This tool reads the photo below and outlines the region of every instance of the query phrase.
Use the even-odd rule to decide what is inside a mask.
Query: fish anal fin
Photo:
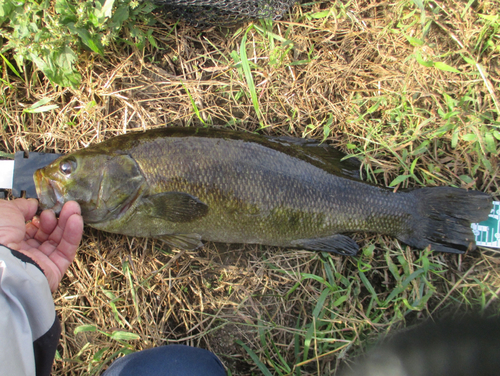
[[[344,235],[336,234],[331,236],[320,238],[306,239],[302,239],[296,240],[292,242],[292,246],[314,251],[331,252],[346,256],[355,256],[360,248],[355,241],[349,237]]]
[[[180,234],[166,235],[158,236],[157,238],[162,240],[170,246],[174,248],[184,249],[189,250],[193,250],[204,245],[201,241],[201,236],[198,234],[192,233],[194,234]]]
[[[143,200],[144,207],[148,215],[176,223],[181,223],[190,222],[203,217],[208,213],[208,206],[197,198],[186,193],[178,192],[165,192],[145,197]]]

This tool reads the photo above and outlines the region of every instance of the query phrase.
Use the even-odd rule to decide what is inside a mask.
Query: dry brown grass
[[[360,157],[369,179],[387,185],[397,176],[407,174],[417,156],[414,175],[401,186],[450,185],[476,188],[499,196],[498,155],[480,148],[484,144],[461,139],[469,133],[484,137],[484,129],[499,127],[499,50],[475,48],[486,26],[478,14],[496,15],[500,2],[488,1],[472,6],[447,0],[431,1],[427,6],[427,21],[432,18],[424,46],[412,46],[406,37],[421,38],[420,12],[411,2],[355,0],[346,5],[325,2],[294,7],[284,20],[273,23],[272,32],[294,45],[249,28],[247,46],[261,115],[260,119],[250,98],[248,85],[231,53],[240,56],[241,39],[248,28],[200,30],[159,20],[153,34],[160,49],[148,46],[142,51],[123,45],[113,45],[105,58],[83,53],[79,69],[84,81],[77,90],[55,88],[37,72],[26,70],[24,82],[5,73],[1,111],[3,152],[26,150],[65,153],[134,129],[166,125],[201,126],[187,90],[206,125],[252,131],[260,129],[261,133],[322,139],[327,128],[329,142]],[[234,375],[261,374],[245,350],[233,341],[239,339],[255,351],[275,375],[271,362],[280,363],[280,354],[292,366],[300,362],[302,375],[333,374],[343,362],[358,354],[365,341],[385,332],[434,317],[474,310],[498,314],[500,285],[498,251],[482,251],[460,256],[411,251],[392,239],[359,233],[356,238],[365,251],[356,259],[264,247],[211,244],[196,252],[169,249],[157,241],[110,235],[87,228],[79,253],[55,298],[64,331],[53,374],[80,375],[97,372],[117,351],[137,350],[169,343],[183,343],[207,348],[217,353]],[[415,279],[384,307],[377,303],[359,274],[364,273],[381,302],[400,284],[390,266],[406,277],[422,266],[424,258],[436,268]],[[53,112],[27,114],[22,110],[43,97],[60,106]],[[458,74],[420,65],[412,55],[418,52],[424,59],[443,62],[462,71]],[[452,128],[441,130],[450,123],[443,114],[449,112],[445,94],[456,100],[469,96],[474,100],[456,105]],[[347,296],[345,301],[326,300],[318,307],[325,285],[320,279],[336,283],[336,297]],[[118,330],[138,334],[139,340],[114,340],[105,335]],[[415,311],[404,303],[417,301],[428,292],[431,298]],[[294,358],[295,340],[302,352],[307,338],[311,339],[309,353]],[[314,335],[308,334],[315,308],[321,311]],[[103,332],[73,332],[80,325],[93,325]],[[309,16],[331,7],[332,16],[314,19]],[[479,67],[465,62],[461,55],[471,58],[484,69],[484,77],[477,73]],[[454,132],[459,136],[455,149],[451,145]],[[266,348],[261,339],[276,346]]]

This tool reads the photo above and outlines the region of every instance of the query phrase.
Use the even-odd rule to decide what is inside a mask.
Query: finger
[[[69,201],[64,204],[64,205],[61,211],[59,218],[60,221],[66,222],[68,218],[75,214],[81,215],[81,210],[80,206],[77,202],[73,201]]]
[[[11,201],[11,203],[23,214],[25,221],[31,220],[34,216],[35,215],[38,208],[38,201],[35,199],[28,199],[21,198]]]
[[[54,243],[50,240],[44,243],[39,248],[43,253],[47,255],[60,272],[61,278],[65,273],[67,269],[74,259],[77,250],[80,243],[83,231],[83,222],[82,217],[78,214],[74,214],[68,218],[61,240],[55,248]]]
[[[49,209],[43,211],[38,219],[38,220],[33,219],[32,223],[34,227],[37,227],[37,231],[32,236],[31,231],[31,226],[29,233],[27,225],[27,236],[31,236],[41,243],[47,240],[52,233],[55,229],[58,224],[58,221],[53,210]]]
[[[15,243],[23,240],[25,236],[25,222],[33,217],[36,212],[38,205],[36,200],[17,199],[12,201],[0,200],[0,210],[2,214],[0,217],[0,243],[5,244]]]
[[[64,228],[57,226],[54,232],[62,232],[60,238],[58,235],[59,241],[55,241],[52,236],[40,245],[38,249],[50,258],[52,253],[57,251],[63,255],[68,254],[70,259],[72,253],[78,248],[83,232],[83,218],[78,214],[74,214],[66,220]],[[28,244],[33,245],[35,244],[36,240],[32,239],[27,242]]]
[[[69,217],[64,231],[62,239],[59,246],[60,251],[64,253],[67,251],[76,251],[80,243],[83,233],[83,220],[80,214],[75,213]]]
[[[40,225],[40,220],[38,216],[35,216],[32,220],[32,221],[26,224],[26,228],[25,239],[23,240],[26,240],[34,238],[39,229]]]
[[[65,203],[63,207],[59,216],[59,219],[56,226],[53,230],[49,235],[47,239],[55,243],[59,244],[62,238],[64,233],[65,227],[69,218],[74,215],[81,217],[80,212],[80,207],[77,203],[73,201],[68,201],[70,202]]]
[[[21,245],[21,249],[30,250],[28,249],[35,248],[39,248],[41,243],[36,240],[32,238],[31,239],[27,239],[26,241],[20,243]],[[54,249],[55,247],[57,245],[54,245]]]

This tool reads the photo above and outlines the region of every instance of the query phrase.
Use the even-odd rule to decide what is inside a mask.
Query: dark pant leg
[[[130,354],[113,362],[110,367],[106,370],[102,376],[138,376],[142,375],[153,376],[226,376],[225,370],[219,359],[211,352],[203,349],[182,345],[168,345],[149,349]]]

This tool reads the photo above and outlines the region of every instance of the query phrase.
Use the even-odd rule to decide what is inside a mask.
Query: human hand
[[[38,201],[34,199],[16,199],[11,201],[0,200],[0,244],[21,252],[36,262],[43,270],[52,292],[56,291],[60,281],[74,258],[83,233],[83,220],[80,213],[80,206],[74,201],[67,202],[63,207],[58,220],[52,210],[44,210],[39,217],[34,217],[38,208]]]

